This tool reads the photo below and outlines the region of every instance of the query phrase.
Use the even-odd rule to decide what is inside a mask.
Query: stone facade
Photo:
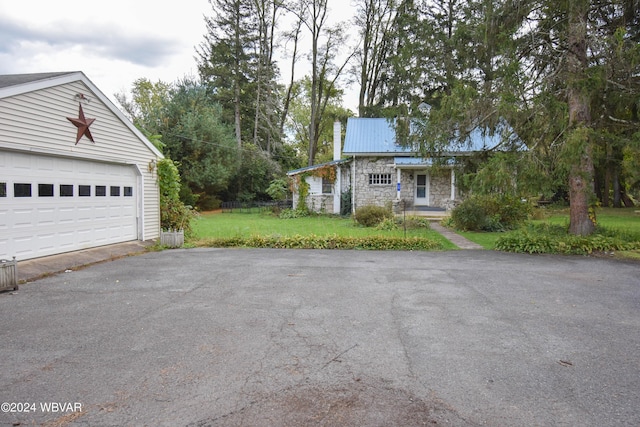
[[[449,210],[456,205],[456,200],[451,200],[451,171],[447,169],[400,169],[400,202],[398,200],[397,190],[398,170],[394,165],[394,157],[367,157],[357,158],[349,163],[339,166],[341,171],[340,190],[337,194],[342,194],[351,190],[354,208],[371,205],[390,207],[401,210],[400,204],[404,202],[403,208],[411,208],[415,205],[416,181],[415,174],[425,174],[429,176],[428,201],[428,206],[443,208]],[[316,212],[333,213],[339,213],[334,211],[334,195],[337,189],[337,182],[334,186],[332,194],[321,194],[321,178],[312,176],[305,177],[310,186],[310,191],[305,202],[309,209]],[[293,196],[294,208],[298,206],[297,188]],[[370,183],[370,174],[377,175],[378,182]]]
[[[448,203],[451,201],[451,171],[448,169],[430,170],[430,205],[438,207],[446,208]]]
[[[393,158],[387,157],[381,157],[377,158],[357,158],[351,166],[355,168],[354,179],[354,185],[352,188],[352,197],[354,200],[356,208],[371,205],[384,206],[392,202],[396,197],[396,171],[393,166]],[[391,174],[391,182],[388,184],[369,184],[369,174]]]
[[[355,203],[356,207],[369,205],[386,206],[397,203],[397,170],[394,166],[394,159],[390,157],[370,158],[357,158],[353,166],[355,170]],[[447,169],[438,170],[434,169],[417,170],[413,169],[400,169],[400,199],[404,202],[406,207],[414,207],[416,186],[415,179],[415,173],[423,173],[429,175],[429,206],[448,209],[452,206],[451,193],[451,171]],[[391,184],[369,184],[369,174],[391,174]]]

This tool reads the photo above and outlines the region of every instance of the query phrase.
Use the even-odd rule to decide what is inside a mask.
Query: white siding
[[[322,177],[308,176],[307,175],[306,180],[309,185],[309,194],[311,195],[315,195],[322,194]]]
[[[80,158],[109,163],[135,165],[140,172],[143,186],[144,218],[144,226],[142,237],[146,240],[159,238],[159,195],[155,171],[149,171],[149,163],[160,158],[113,110],[114,106],[103,103],[104,95],[95,93],[82,81],[73,82],[6,97],[0,99],[0,147],[10,150],[31,152],[73,158]],[[80,93],[91,99],[89,103],[83,103],[84,117],[96,119],[90,128],[95,144],[84,137],[76,144],[77,129],[66,117],[78,118],[79,103],[75,96]]]

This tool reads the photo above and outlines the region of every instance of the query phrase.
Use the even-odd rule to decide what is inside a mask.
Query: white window
[[[391,174],[369,174],[369,185],[388,185],[392,184],[392,181]]]
[[[332,194],[333,184],[333,183],[325,178],[322,178],[322,194]]]

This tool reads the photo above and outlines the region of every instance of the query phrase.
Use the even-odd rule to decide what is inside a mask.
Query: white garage
[[[80,72],[0,76],[0,259],[16,258],[21,260],[133,240],[153,240],[159,236],[159,198],[154,166],[163,156],[84,75]]]

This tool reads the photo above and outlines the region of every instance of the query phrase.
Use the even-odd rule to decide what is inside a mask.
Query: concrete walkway
[[[470,249],[474,250],[479,249],[484,249],[482,246],[475,243],[454,232],[451,231],[437,222],[431,222],[431,228],[441,234],[450,241],[461,249]]]

